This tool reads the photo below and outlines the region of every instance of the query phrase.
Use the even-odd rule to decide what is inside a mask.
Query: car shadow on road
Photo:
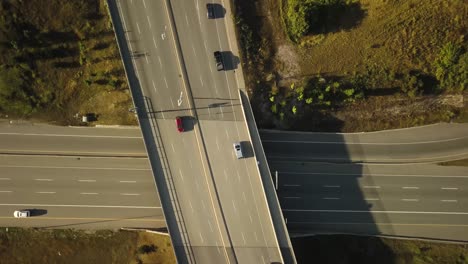
[[[39,209],[35,208],[33,209],[24,209],[22,210],[26,210],[30,212],[30,217],[32,217],[46,215],[48,211],[44,209]]]

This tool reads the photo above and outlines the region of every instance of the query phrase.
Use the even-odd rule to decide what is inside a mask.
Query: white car
[[[25,218],[30,217],[30,211],[26,210],[22,211],[15,211],[14,213],[14,217],[17,218]]]

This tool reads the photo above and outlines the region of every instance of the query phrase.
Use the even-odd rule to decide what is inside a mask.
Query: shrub
[[[444,91],[452,91],[459,92],[463,91],[467,88],[468,84],[468,55],[463,49],[460,45],[455,44],[451,42],[447,42],[442,48],[439,54],[434,63],[435,69],[435,75],[437,80],[439,81],[440,89]]]

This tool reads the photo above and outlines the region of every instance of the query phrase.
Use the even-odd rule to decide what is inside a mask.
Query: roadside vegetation
[[[423,264],[464,264],[468,263],[468,246],[465,244],[454,244],[386,238],[342,235],[321,235],[312,237],[296,238],[292,239],[298,263],[340,263],[345,264],[350,263],[369,264],[373,264],[377,263],[381,264],[410,263],[414,264],[418,263]]]
[[[24,229],[20,228],[0,228],[0,258],[2,264],[31,263],[55,263],[80,264],[85,263],[142,264],[146,263],[157,264],[171,264],[176,262],[169,237],[145,232],[127,231],[98,231],[58,230]]]
[[[32,1],[10,0],[0,2],[0,118],[30,118],[48,121],[56,121],[60,124],[77,124],[80,120],[75,115],[94,113],[98,118],[98,123],[107,124],[136,124],[135,117],[127,111],[132,105],[123,68],[104,0],[85,0],[75,1],[53,0],[36,0]]]
[[[236,6],[235,18],[237,22],[244,66],[256,117],[260,127],[298,130],[355,132],[407,127],[440,122],[468,122],[468,105],[465,101],[468,92],[468,43],[466,39],[468,9],[465,1],[457,0],[452,1],[434,0],[421,1],[413,0],[284,0],[266,1],[233,0]]]

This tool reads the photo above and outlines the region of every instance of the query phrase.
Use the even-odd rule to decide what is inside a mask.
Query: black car
[[[207,15],[208,19],[214,19],[216,18],[215,11],[215,5],[210,3],[209,3],[206,5],[207,9]]]
[[[224,65],[222,55],[223,54],[219,51],[215,51],[214,54],[215,59],[216,63],[217,70],[220,71],[224,70]]]

